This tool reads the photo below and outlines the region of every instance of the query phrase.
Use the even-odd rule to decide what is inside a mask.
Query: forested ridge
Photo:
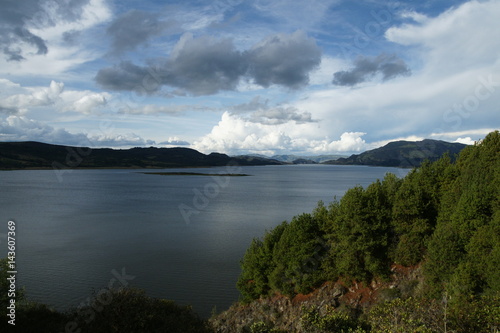
[[[0,170],[35,169],[51,169],[55,170],[77,168],[166,168],[226,166],[232,164],[239,165],[280,165],[285,163],[267,158],[246,156],[233,157],[218,153],[211,153],[207,155],[190,148],[155,148],[157,147],[122,149],[97,148],[66,146],[49,144],[38,142],[0,142]]]
[[[457,332],[496,332],[500,327],[499,293],[500,289],[500,134],[496,130],[479,142],[462,150],[455,163],[448,154],[433,163],[425,162],[401,180],[391,173],[365,188],[358,186],[348,190],[342,198],[327,205],[320,202],[312,213],[299,215],[267,232],[262,238],[254,239],[241,262],[242,272],[237,284],[245,303],[275,295],[294,296],[311,292],[328,281],[341,281],[348,286],[359,283],[366,285],[390,280],[394,265],[420,269],[422,275],[403,290],[391,290],[392,296],[388,302],[380,302],[369,309],[363,309],[361,314],[347,316],[351,324],[329,326],[325,323],[341,323],[341,313],[333,311],[322,316],[314,309],[305,310],[303,320],[310,318],[318,331],[368,331],[429,332],[447,330]],[[406,311],[407,318],[384,325],[382,318],[389,318],[388,314]],[[412,318],[424,304],[430,313],[422,313],[419,318]],[[439,319],[433,318],[432,307],[439,306]],[[271,331],[271,324],[261,323]]]

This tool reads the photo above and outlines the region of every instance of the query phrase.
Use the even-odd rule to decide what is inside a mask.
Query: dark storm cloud
[[[112,54],[119,54],[134,49],[139,45],[148,41],[151,37],[158,36],[170,27],[174,26],[175,22],[171,21],[160,21],[158,13],[150,13],[138,10],[130,10],[119,17],[108,27],[107,32],[112,38]]]
[[[52,26],[55,24],[54,19],[46,10],[46,6],[49,2],[37,0],[25,0],[21,1],[2,1],[0,13],[0,49],[8,61],[20,61],[25,59],[20,44],[24,43],[32,46],[37,49],[36,54],[42,55],[48,53],[48,48],[46,43],[41,37],[34,34],[29,30],[31,26],[39,27]],[[66,1],[50,2],[51,9],[55,10],[56,15],[66,20],[76,20],[81,14],[82,8],[90,0],[72,0]]]
[[[374,58],[359,56],[354,62],[354,67],[348,71],[341,71],[334,73],[333,84],[344,86],[352,86],[364,82],[379,73],[382,75],[383,80],[388,80],[398,76],[406,76],[412,73],[404,61],[394,55],[382,54]]]
[[[321,52],[313,39],[309,38],[302,31],[289,35],[277,35],[269,37],[249,50],[242,52],[236,49],[231,39],[217,39],[206,36],[194,39],[189,33],[182,36],[169,57],[161,63],[142,67],[126,62],[112,68],[106,68],[99,71],[95,79],[104,89],[117,90],[145,91],[149,93],[155,93],[164,85],[179,89],[194,95],[207,95],[214,94],[222,90],[235,90],[242,79],[246,78],[265,88],[273,84],[281,85],[290,88],[297,88],[307,83],[309,79],[309,72],[320,64]],[[123,82],[133,78],[134,82]]]
[[[209,37],[193,39],[187,34],[181,40],[172,53],[171,57],[161,63],[142,67],[128,62],[123,62],[117,66],[100,70],[96,77],[96,81],[104,88],[114,90],[125,90],[151,94],[157,92],[164,84],[187,91],[194,95],[207,95],[216,93],[221,90],[234,90],[241,76],[245,71],[241,53],[236,50],[230,40],[215,40]]]
[[[165,64],[165,70],[166,74],[163,84],[183,89],[195,95],[203,95],[214,94],[221,90],[235,90],[241,76],[245,73],[246,69],[242,54],[235,48],[231,40],[227,39],[219,40],[209,37],[204,37],[193,39],[190,35],[186,35],[181,40],[174,50],[173,55],[169,58]]]
[[[269,37],[248,51],[249,70],[249,74],[254,80],[256,84],[267,87],[273,84],[282,85],[291,88],[297,88],[308,83],[309,79],[309,72],[318,66],[321,60],[321,51],[313,38],[308,38],[305,33],[299,31],[290,35],[280,34]]]

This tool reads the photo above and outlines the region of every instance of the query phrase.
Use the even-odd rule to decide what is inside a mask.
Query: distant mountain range
[[[206,155],[190,148],[136,148],[121,150],[102,148],[96,149],[48,144],[36,142],[5,142],[0,144],[0,169],[25,169],[54,168],[58,169],[75,168],[159,168],[224,166],[233,163],[240,165],[278,165],[286,163],[268,158],[241,156],[243,157],[231,157],[225,154],[213,153]]]
[[[328,155],[306,156],[296,155],[290,154],[274,155],[270,157],[265,155],[257,154],[253,154],[251,155],[241,155],[236,157],[243,157],[247,158],[252,157],[256,157],[275,160],[287,163],[294,164],[311,164],[322,163],[328,161],[335,160],[342,157],[347,157],[347,155]]]
[[[347,155],[327,155],[309,156],[287,155],[275,155],[271,157],[271,158],[279,161],[296,164],[306,164],[307,162],[311,162],[308,164],[317,163],[322,163],[326,161],[336,160],[336,159],[344,157],[347,157]]]
[[[376,149],[370,150],[360,154],[354,154],[347,158],[339,158],[335,160],[325,162],[325,164],[342,165],[364,165],[377,166],[400,167],[418,167],[424,160],[434,161],[440,158],[443,154],[448,153],[452,159],[466,146],[465,144],[453,143],[437,140],[426,139],[418,142],[400,141],[391,142],[384,146]]]
[[[452,158],[467,145],[427,139],[419,142],[400,141],[392,142],[383,147],[367,151],[361,154],[344,157],[337,155],[304,156],[290,155],[276,155],[270,158],[262,155],[244,155],[231,157],[225,154],[213,153],[207,155],[190,148],[135,148],[118,150],[106,148],[93,149],[89,148],[47,144],[36,142],[6,142],[0,143],[0,169],[27,169],[54,168],[58,169],[77,168],[160,168],[224,166],[233,163],[240,165],[271,165],[294,164],[314,164],[318,163],[340,165],[361,165],[403,167],[417,167],[426,159],[433,161],[441,157],[444,153],[448,152]]]

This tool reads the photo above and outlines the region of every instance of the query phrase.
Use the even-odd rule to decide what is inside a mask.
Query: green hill
[[[0,169],[6,169],[53,168],[57,169],[72,168],[157,168],[190,167],[224,166],[233,163],[240,165],[256,165],[283,164],[275,160],[261,158],[257,159],[232,158],[225,154],[213,153],[206,155],[190,148],[136,148],[120,150],[101,148],[97,149],[85,147],[77,147],[47,144],[36,142],[2,142],[0,146]]]
[[[449,153],[452,158],[467,146],[459,143],[451,143],[437,140],[425,139],[425,140],[416,142],[404,141],[396,141],[379,148],[367,151],[358,155],[354,154],[347,158],[337,158],[339,159],[324,162],[325,164],[342,165],[365,165],[376,166],[399,167],[418,167],[424,160],[434,161],[440,158],[445,153]]]

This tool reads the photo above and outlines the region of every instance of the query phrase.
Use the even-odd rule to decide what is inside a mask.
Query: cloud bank
[[[128,62],[122,62],[116,66],[102,69],[96,75],[96,82],[105,89],[120,91],[133,91],[144,94],[151,94],[156,93],[166,86],[186,92],[196,96],[216,94],[221,91],[235,90],[241,80],[248,80],[262,87],[268,87],[272,85],[278,85],[293,89],[306,85],[309,80],[309,73],[319,65],[321,60],[321,51],[312,38],[307,37],[305,33],[298,31],[291,34],[278,34],[268,37],[248,50],[242,52],[236,49],[231,39],[218,39],[204,35],[195,39],[191,33],[184,34],[173,49],[168,58],[147,66],[141,66]]]

